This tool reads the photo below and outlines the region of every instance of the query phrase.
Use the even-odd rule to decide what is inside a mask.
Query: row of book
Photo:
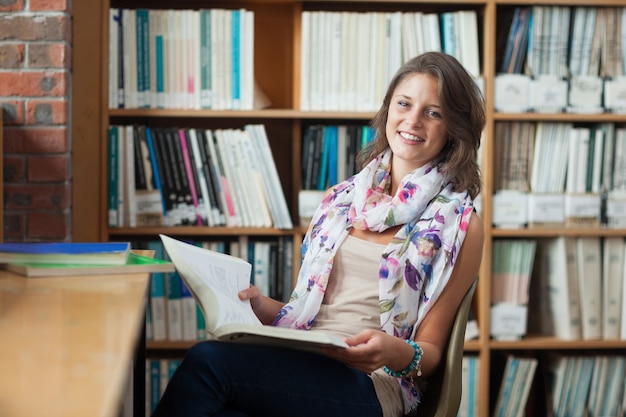
[[[498,340],[516,336],[520,338],[527,334],[552,336],[566,340],[626,340],[626,284],[626,244],[623,237],[578,237],[563,236],[536,240],[522,239],[494,239],[492,286],[492,304],[491,335]],[[521,324],[516,333],[510,330],[513,314],[522,306],[519,320]]]
[[[112,8],[109,15],[109,108],[135,108],[230,109],[251,110],[254,103],[254,12],[246,9],[157,10]]]
[[[540,360],[534,357],[525,357],[514,355],[507,356],[493,414],[494,417],[522,417],[529,414],[530,395],[545,397],[535,399],[534,403],[545,403],[547,408],[546,413],[555,417],[591,417],[622,416],[626,410],[626,358],[622,356],[600,354],[593,356],[565,355],[552,355]],[[531,394],[531,389],[539,369],[542,374],[538,376],[548,383],[545,392],[535,392]]]
[[[358,170],[356,159],[358,152],[374,139],[374,130],[366,125],[315,125],[306,126],[302,140],[302,168],[301,188],[305,190],[325,190],[330,186],[338,183],[355,174]]]
[[[180,365],[182,359],[174,358],[160,358],[156,359],[146,359],[145,372],[146,370],[145,379],[146,388],[145,391],[145,416],[150,417],[154,411],[162,396],[170,380],[174,373]]]
[[[623,7],[548,6],[519,6],[513,9],[507,38],[501,41],[504,45],[499,47],[501,59],[497,64],[499,71],[495,79],[494,105],[497,111],[510,112],[524,112],[529,111],[546,112],[595,113],[611,112],[624,113],[626,106],[622,98],[626,87],[625,69],[626,61],[626,28],[623,23],[626,11]],[[506,22],[506,10],[503,15]]]
[[[611,209],[611,204],[619,204],[620,196],[626,195],[626,153],[624,147],[626,136],[626,128],[613,123],[577,124],[566,122],[498,122],[495,127],[495,171],[500,173],[494,182],[494,224],[499,227],[510,226],[517,227],[540,222],[578,226],[588,217],[590,225],[597,226],[601,224],[620,227],[623,223],[617,211]],[[540,195],[550,196],[551,213],[541,212],[541,204],[545,204]],[[509,212],[514,205],[516,212]]]
[[[300,110],[377,111],[386,88],[393,75],[404,62],[421,53],[429,51],[443,51],[454,56],[477,78],[480,74],[479,47],[476,11],[464,10],[440,13],[406,12],[352,12],[304,11],[302,15],[300,101]]]
[[[462,359],[462,368],[461,372],[462,384],[461,400],[457,414],[457,417],[479,417],[478,410],[479,395],[477,387],[479,386],[478,380],[480,360],[479,356],[471,355],[464,355]]]
[[[624,75],[624,69],[626,28],[622,23],[626,12],[626,8],[620,7],[552,6],[516,6],[512,15],[499,69],[500,73],[523,73],[533,76],[549,74],[564,78],[576,76],[596,76],[612,78]]]
[[[157,341],[184,341],[204,340],[208,338],[203,312],[178,272],[151,273],[149,301],[146,306],[146,339]],[[286,302],[292,291],[294,266],[293,253],[293,241],[291,237],[279,236],[272,240],[245,236],[241,236],[229,241],[199,241],[194,243],[202,247],[242,258],[252,265],[251,283],[259,287],[263,294]],[[160,241],[136,242],[133,247],[155,250],[155,257],[161,259],[169,259]]]
[[[275,227],[281,229],[291,229],[293,225],[264,125],[246,125],[244,129],[223,129],[161,128],[138,125],[113,125],[109,127],[109,164],[108,193],[109,227],[126,227],[188,225],[256,227]]]

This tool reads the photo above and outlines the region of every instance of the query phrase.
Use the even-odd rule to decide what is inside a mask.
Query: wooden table
[[[42,278],[26,278],[0,270],[0,417],[112,417],[117,415],[130,364],[142,329],[149,273],[131,274]]]

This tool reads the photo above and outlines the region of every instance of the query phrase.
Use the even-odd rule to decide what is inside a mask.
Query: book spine
[[[154,141],[153,132],[152,128],[146,127],[145,129],[146,143],[147,145],[154,188],[159,190],[161,197],[161,201],[163,209],[163,213],[164,217],[167,213],[167,210],[165,204],[165,197],[163,194],[163,190],[160,176],[161,172],[159,168],[159,162],[157,152],[157,148]]]
[[[204,224],[204,221],[201,212],[197,189],[198,179],[191,158],[192,150],[189,145],[188,139],[189,140],[187,131],[184,129],[179,129],[178,131],[184,168],[193,206],[195,213],[195,224],[200,225]]]
[[[201,70],[201,108],[212,109],[211,72],[212,59],[211,38],[211,9],[204,9],[200,11],[201,15],[201,29],[200,48]]]
[[[108,138],[109,150],[109,155],[108,159],[109,163],[108,170],[108,225],[111,227],[118,227],[118,208],[117,204],[118,196],[117,194],[118,190],[118,166],[119,161],[118,152],[119,154],[118,145],[118,130],[116,126],[109,126],[108,132],[109,132]]]

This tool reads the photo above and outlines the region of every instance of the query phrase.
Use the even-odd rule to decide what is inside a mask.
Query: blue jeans
[[[199,343],[190,349],[169,383],[152,417],[191,417],[195,416],[244,417],[335,417],[382,417],[382,411],[369,375],[322,355],[289,349],[209,341]]]

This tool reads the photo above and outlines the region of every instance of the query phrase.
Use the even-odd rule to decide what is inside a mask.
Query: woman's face
[[[448,137],[442,118],[440,102],[438,92],[438,81],[430,75],[420,73],[408,76],[398,84],[393,93],[389,108],[386,129],[386,134],[389,145],[393,153],[393,165],[394,169],[398,168],[407,173],[427,163],[437,156],[445,145]]]

